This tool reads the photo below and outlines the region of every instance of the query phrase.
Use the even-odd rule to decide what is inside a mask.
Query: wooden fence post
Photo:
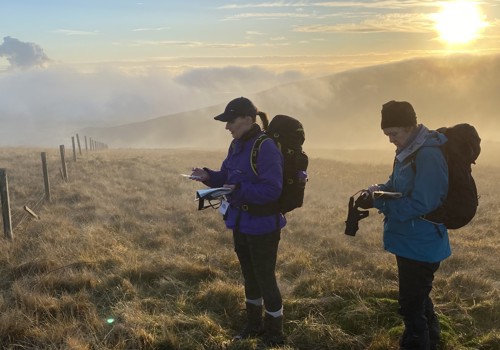
[[[43,173],[44,180],[45,196],[45,200],[48,202],[52,201],[51,200],[51,195],[49,179],[48,173],[48,169],[46,156],[46,152],[41,152],[42,169]]]
[[[87,136],[84,136],[85,144],[85,151],[88,152],[88,149]]]
[[[13,233],[12,226],[10,205],[8,184],[8,180],[7,176],[6,169],[0,169],[0,193],[2,209],[3,224],[5,237],[10,240],[14,239],[13,238]]]
[[[65,157],[65,149],[64,145],[60,145],[60,152],[62,165],[62,169],[63,177],[66,182],[68,181],[68,176],[66,164]]]
[[[82,155],[81,145],[80,143],[79,134],[76,134],[77,146],[78,146],[79,154],[80,155]]]
[[[73,157],[74,162],[78,161],[77,160],[76,155],[75,138],[74,136],[73,136],[71,137],[72,141]]]

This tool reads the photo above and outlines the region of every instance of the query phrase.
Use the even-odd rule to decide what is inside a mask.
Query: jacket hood
[[[402,162],[411,155],[423,147],[438,147],[442,145],[448,141],[445,135],[433,130],[429,130],[425,125],[420,124],[416,130],[416,134],[407,146],[396,155],[396,159],[400,162]]]

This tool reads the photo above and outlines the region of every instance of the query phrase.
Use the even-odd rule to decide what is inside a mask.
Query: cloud
[[[3,44],[0,45],[0,57],[5,57],[10,64],[12,68],[20,68],[25,69],[35,67],[41,67],[47,64],[50,60],[39,45],[32,43],[23,42],[9,36],[3,37]]]
[[[279,18],[307,18],[311,16],[305,13],[301,13],[287,12],[277,13],[269,12],[267,13],[263,12],[261,13],[240,13],[230,16],[226,17],[226,20],[235,20],[252,18],[256,19],[267,20]]]
[[[138,28],[131,30],[134,32],[138,32],[155,31],[161,31],[166,30],[171,28],[168,27],[157,27],[153,28]]]
[[[304,4],[298,4],[279,2],[272,2],[270,3],[258,3],[236,4],[231,4],[225,5],[218,7],[221,9],[232,9],[253,8],[274,8],[293,7],[297,7],[308,6]]]
[[[221,48],[225,49],[242,48],[254,47],[256,44],[248,43],[215,43],[195,41],[187,41],[165,40],[137,40],[130,45],[135,46],[174,46],[194,48]]]
[[[258,3],[236,4],[231,4],[220,6],[219,9],[234,9],[257,8],[301,8],[320,7],[343,8],[362,8],[385,9],[395,9],[421,7],[435,7],[440,4],[433,1],[397,0],[384,0],[382,1],[342,1],[320,2],[307,2],[303,1],[293,2],[285,2],[281,1]]]
[[[330,21],[323,25],[309,26],[300,27],[300,32],[355,32],[359,33],[370,32],[390,32],[391,25],[396,24],[392,31],[399,32],[415,32],[419,33],[428,31],[429,14],[439,9],[441,2],[422,0],[383,0],[381,1],[332,1],[328,2],[300,1],[280,1],[257,3],[230,4],[219,7],[219,9],[233,12],[226,16],[224,20],[257,19],[262,20],[296,18],[306,20],[325,20],[335,17],[344,19],[351,18],[353,22],[347,23],[334,23]]]
[[[252,91],[257,92],[279,85],[303,79],[304,77],[300,72],[290,70],[283,72],[276,72],[260,67],[255,66],[250,67],[227,66],[219,68],[201,68],[191,69],[176,77],[175,81],[185,86],[202,91],[218,91],[232,93],[236,95],[247,93]]]
[[[0,106],[0,146],[17,145],[55,146],[68,141],[73,133],[87,127],[104,127],[111,130],[112,126],[140,122],[153,125],[156,117],[181,113],[172,117],[175,123],[156,124],[152,129],[158,136],[155,145],[167,145],[176,138],[181,138],[184,146],[192,146],[196,142],[208,142],[202,134],[221,132],[224,137],[214,139],[227,143],[227,133],[220,125],[210,124],[211,117],[235,97],[248,96],[263,110],[271,114],[281,113],[299,117],[307,123],[308,144],[320,147],[352,142],[353,134],[344,132],[351,129],[368,144],[370,138],[382,138],[376,122],[369,124],[376,129],[365,130],[365,119],[375,117],[381,103],[390,99],[405,99],[413,102],[421,115],[434,127],[446,125],[440,116],[454,117],[454,122],[469,121],[479,125],[486,139],[494,139],[493,131],[498,130],[496,112],[500,109],[494,96],[499,88],[500,56],[489,57],[465,57],[413,60],[387,65],[389,58],[394,59],[390,53],[384,53],[379,59],[387,64],[344,72],[328,77],[314,79],[306,72],[300,72],[297,68],[276,70],[262,66],[244,66],[228,65],[217,67],[189,68],[173,73],[157,67],[132,74],[112,67],[95,69],[84,73],[60,64],[51,64],[47,69],[11,70],[0,74],[0,95],[2,99]],[[324,61],[317,61],[323,68],[334,61],[340,64],[352,65],[354,61],[363,59],[359,55],[349,56],[323,57]],[[138,126],[129,126],[130,133],[138,144],[145,145],[145,135]],[[218,130],[205,129],[205,121]],[[121,145],[125,147],[130,140],[126,138]],[[110,142],[106,137],[101,140]]]
[[[464,122],[474,124],[484,141],[498,140],[500,102],[496,96],[500,87],[500,56],[453,55],[436,58],[420,58],[352,70],[316,79],[307,79],[270,88],[260,93],[254,94],[240,93],[250,99],[271,117],[277,114],[287,114],[298,118],[303,122],[306,132],[306,149],[329,148],[372,149],[390,146],[380,129],[380,109],[382,104],[391,99],[411,101],[417,112],[419,121],[432,129]],[[226,148],[230,137],[221,125],[213,122],[212,116],[221,112],[229,99],[238,96],[234,94],[228,99],[211,104],[212,107],[134,124],[91,131],[114,147],[182,147]],[[189,87],[199,84],[200,92],[220,89],[223,83],[235,86],[229,81],[217,81],[216,77],[231,76],[245,86],[249,80],[251,73],[258,75],[259,69],[241,71],[234,66],[219,70],[205,70],[191,71],[179,78],[179,82]],[[279,78],[264,70],[259,77]]]
[[[391,13],[392,14],[379,15],[372,18],[366,19],[357,23],[345,23],[333,25],[320,25],[298,26],[293,30],[297,32],[314,33],[364,33],[387,32],[422,33],[433,32],[433,23],[429,16],[425,14]]]
[[[63,34],[69,36],[79,36],[96,35],[100,32],[96,31],[85,31],[79,30],[63,29],[59,29],[52,32]]]
[[[229,66],[214,68],[185,69],[179,73],[169,72],[159,68],[143,71],[139,74],[132,74],[110,67],[102,67],[83,73],[62,64],[52,64],[45,69],[25,70],[11,70],[0,73],[0,95],[2,99],[0,106],[0,146],[11,145],[40,145],[55,146],[61,137],[67,137],[76,130],[86,127],[105,127],[142,121],[166,115],[195,110],[216,104],[224,104],[235,96],[249,95],[281,84],[303,79],[303,74],[292,70],[277,72],[260,67],[243,67]]]
[[[264,35],[264,33],[257,31],[247,31],[246,34],[249,35]]]
[[[439,3],[434,1],[426,1],[404,0],[385,0],[381,1],[360,1],[356,2],[350,1],[341,1],[317,3],[313,3],[312,6],[328,7],[341,8],[359,8],[382,9],[402,9],[406,8],[427,7],[431,7],[433,8],[439,6]]]

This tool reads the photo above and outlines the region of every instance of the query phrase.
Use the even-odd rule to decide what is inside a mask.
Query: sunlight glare
[[[435,15],[435,27],[439,34],[442,40],[450,44],[465,44],[478,38],[482,29],[486,26],[486,22],[483,19],[484,17],[480,10],[478,5],[473,1],[452,1],[443,3],[441,12]]]

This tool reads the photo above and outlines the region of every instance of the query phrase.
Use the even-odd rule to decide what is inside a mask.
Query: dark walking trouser
[[[270,312],[279,311],[282,307],[282,299],[280,291],[277,284],[275,272],[278,246],[280,238],[280,230],[271,233],[260,235],[254,235],[244,234],[234,231],[233,234],[235,251],[238,257],[244,279],[245,295],[248,300],[253,300],[263,298],[265,309]]]
[[[429,323],[431,319],[435,315],[432,301],[429,295],[431,291],[435,273],[439,267],[440,263],[427,263],[396,256],[398,268],[399,286],[399,313],[404,317],[405,329],[401,342],[401,349],[411,349],[426,350],[430,348],[429,327]]]

